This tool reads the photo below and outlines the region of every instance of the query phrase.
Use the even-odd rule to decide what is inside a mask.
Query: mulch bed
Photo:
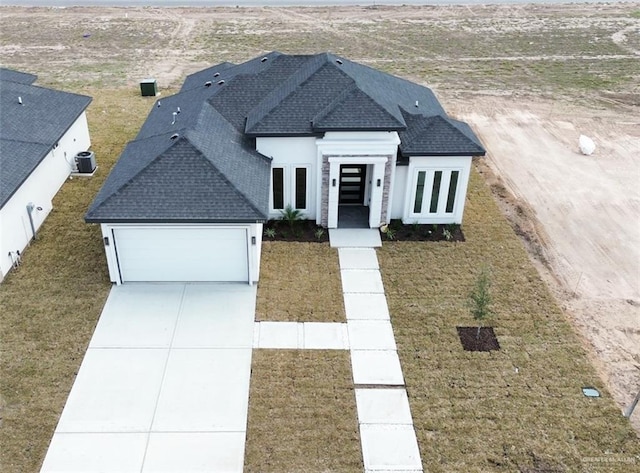
[[[465,238],[460,226],[452,224],[405,225],[399,220],[393,220],[388,227],[390,231],[381,234],[382,240],[387,242],[398,241],[440,241],[463,242]],[[277,220],[269,220],[264,226],[263,241],[317,242],[329,242],[328,230],[319,226],[312,220],[303,220],[295,221],[292,226],[289,221]]]
[[[388,232],[381,234],[383,241],[441,241],[464,242],[465,238],[460,225],[454,224],[404,224],[399,220],[392,220],[388,227],[392,231],[390,236]]]
[[[480,334],[478,338],[478,327],[456,327],[462,345],[465,351],[485,351],[500,350],[500,346],[492,327],[484,327],[480,328]]]
[[[264,224],[263,237],[263,241],[279,241],[302,242],[329,242],[329,237],[328,230],[316,225],[315,221],[311,220],[302,220],[294,221],[292,225],[288,221],[278,220],[270,220]],[[269,236],[270,230],[275,232],[274,236]]]

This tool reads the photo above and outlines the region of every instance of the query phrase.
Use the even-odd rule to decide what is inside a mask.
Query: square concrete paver
[[[343,291],[345,293],[375,293],[384,294],[384,289],[380,273],[378,270],[341,270],[341,276]]]
[[[341,248],[338,250],[339,254],[339,259],[340,269],[379,269],[378,261],[375,250],[371,248]]]
[[[222,433],[151,433],[142,473],[167,473],[186,472],[193,473],[226,472],[235,472],[239,473],[243,471],[245,436],[245,432],[226,432]]]
[[[363,453],[364,466],[366,471],[422,471],[422,463],[414,429],[412,425],[376,425],[360,424],[360,431]]]
[[[399,359],[396,351],[392,350],[351,350],[351,358],[354,383],[357,384],[404,385],[404,380]]]
[[[291,349],[302,348],[303,340],[303,327],[301,323],[293,322],[256,322],[254,326],[254,347],[268,349]]]
[[[150,428],[168,354],[167,349],[88,349],[67,401],[56,430],[58,432],[141,432]]]
[[[148,433],[55,433],[40,471],[42,473],[99,473],[108,472],[131,473],[139,473],[142,467],[147,441]]]
[[[412,425],[412,420],[408,398],[406,390],[401,388],[390,388],[374,389],[355,389],[358,418],[360,424],[401,424]]]
[[[251,348],[253,344],[253,327],[255,311],[255,298],[256,286],[242,285],[228,285],[210,286],[194,284],[186,287],[185,298],[177,325],[172,347],[177,348]]]
[[[307,322],[303,324],[304,340],[304,344],[303,348],[308,349],[349,349],[349,338],[347,328],[347,324],[341,323],[325,323]]]
[[[99,473],[115,471],[125,473],[138,473],[141,467],[147,442],[147,433],[113,434],[100,434],[90,433],[68,434],[56,433],[54,435],[39,473]]]
[[[382,246],[379,229],[329,229],[330,246],[339,248],[348,247],[371,248]]]
[[[135,285],[114,286],[110,293],[89,346],[98,348],[103,347],[129,347],[144,348],[169,347],[174,331],[183,296],[184,286],[180,285],[148,284],[133,284]]]
[[[246,427],[249,384],[251,360],[251,349],[183,349],[171,350],[152,426],[152,431],[192,432],[213,431],[243,431]]]
[[[390,318],[387,302],[384,294],[370,294],[346,293],[344,297],[345,308],[347,320],[389,320]]]
[[[392,327],[389,321],[351,320],[347,323],[351,350],[396,350],[396,345]]]

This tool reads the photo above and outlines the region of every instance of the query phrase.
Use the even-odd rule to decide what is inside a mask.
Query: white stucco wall
[[[306,218],[315,219],[318,224],[321,220],[322,190],[322,159],[329,156],[334,164],[331,179],[336,179],[340,163],[359,163],[372,164],[368,160],[383,156],[395,156],[399,142],[399,138],[396,132],[326,132],[322,138],[300,137],[256,138],[256,147],[259,152],[273,159],[272,167],[284,167],[285,173],[284,205],[293,204],[295,192],[294,172],[296,167],[308,167],[307,208],[304,213]],[[441,157],[425,156],[413,156],[408,166],[394,166],[389,198],[390,207],[387,219],[401,219],[406,223],[461,223],[463,215],[472,157],[446,156]],[[443,171],[440,204],[436,213],[424,211],[419,215],[412,213],[415,195],[415,181],[418,171],[427,171],[432,178],[425,189],[425,199],[430,200],[434,171]],[[459,172],[454,211],[445,212],[446,197],[444,188],[448,189],[450,174],[454,170]],[[337,189],[330,189],[328,207],[337,209]],[[270,218],[280,218],[281,212],[275,209],[270,201]],[[336,225],[337,211],[332,213],[333,219],[329,219],[329,227]],[[368,195],[372,188],[367,187]]]
[[[390,217],[392,219],[402,219],[404,215],[404,208],[405,204],[408,170],[408,166],[396,166],[391,206]]]
[[[315,166],[316,154],[316,137],[257,137],[256,142],[256,150],[264,155],[272,158],[272,167],[284,167],[284,204],[295,206],[295,181],[294,177],[295,169],[301,167],[307,167],[307,208],[303,210],[306,219],[316,219],[316,194],[314,184],[316,180],[316,170]],[[270,191],[270,218],[281,218],[280,210],[273,209],[272,195]]]
[[[404,209],[402,217],[403,222],[407,224],[415,223],[424,224],[434,223],[441,224],[453,223],[458,224],[462,223],[464,209],[472,159],[472,156],[444,156],[440,157],[426,156],[410,157],[406,180],[404,202]],[[424,190],[423,212],[419,215],[413,213],[415,194],[416,180],[418,171],[427,171],[427,177]],[[428,210],[432,190],[433,176],[434,171],[443,171],[437,212],[431,214]],[[451,171],[458,171],[459,173],[454,207],[452,212],[446,212],[445,208],[447,197],[447,190],[449,186],[449,178]]]
[[[12,267],[12,262],[8,252],[24,251],[33,236],[27,211],[27,205],[32,202],[35,208],[32,213],[34,224],[37,231],[51,211],[53,198],[68,177],[72,169],[71,164],[75,156],[79,152],[88,150],[90,146],[90,139],[85,112],[79,117],[59,141],[58,146],[51,150],[4,206],[0,210],[0,281]]]
[[[101,224],[101,230],[104,243],[104,238],[108,238],[108,244],[104,245],[106,259],[110,280],[117,284],[121,284],[120,276],[116,252],[117,240],[114,246],[113,231],[122,228],[149,229],[150,232],[155,228],[169,227],[170,228],[209,228],[213,229],[218,228],[242,228],[247,230],[248,241],[247,242],[247,252],[248,258],[250,283],[256,283],[259,279],[263,224],[196,224],[190,225],[186,224],[180,225],[164,224]],[[215,246],[215,240],[210,243]],[[255,237],[255,244],[251,241]]]

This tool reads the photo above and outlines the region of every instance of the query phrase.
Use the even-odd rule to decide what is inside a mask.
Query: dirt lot
[[[221,61],[243,61],[270,49],[297,54],[328,50],[433,87],[451,114],[467,120],[476,128],[490,152],[483,171],[521,235],[549,284],[593,354],[621,409],[627,405],[640,387],[640,126],[640,3],[617,4],[444,7],[189,9],[130,8],[0,8],[0,64],[40,75],[39,83],[80,91],[87,87],[137,87],[137,82],[148,75],[157,78],[161,89],[178,86],[186,74]],[[598,147],[594,155],[586,158],[576,151],[580,133],[593,137]],[[640,432],[640,411],[631,419]]]

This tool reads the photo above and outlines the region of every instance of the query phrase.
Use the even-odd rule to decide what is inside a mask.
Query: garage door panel
[[[123,282],[129,281],[248,281],[247,230],[243,228],[126,228],[114,230],[119,268]]]

